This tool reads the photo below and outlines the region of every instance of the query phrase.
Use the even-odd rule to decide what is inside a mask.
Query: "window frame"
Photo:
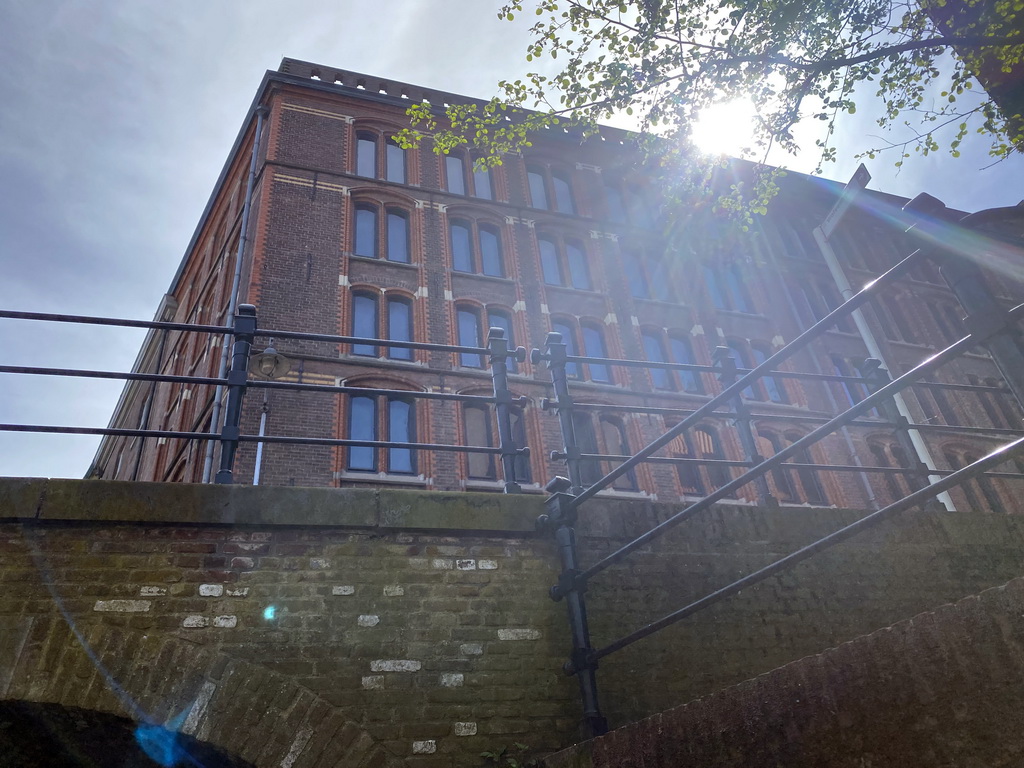
[[[386,291],[382,293],[377,288],[358,286],[351,290],[351,303],[349,317],[352,336],[385,340],[404,341],[416,341],[415,297],[396,291]],[[373,345],[351,344],[349,354],[354,356],[410,362],[416,362],[415,350],[410,348]],[[398,304],[407,308],[408,327],[407,331],[408,339],[403,339],[392,337],[392,308]],[[359,318],[359,306],[366,306],[367,301],[372,302],[373,312],[372,323],[374,331],[373,335],[367,336],[360,332],[360,328],[365,326],[367,321]]]
[[[358,258],[371,259],[396,264],[411,265],[415,263],[413,257],[413,219],[411,210],[399,204],[358,199],[353,200],[352,215],[351,255]],[[372,236],[372,253],[361,252],[364,248],[360,241],[366,237],[367,217],[372,217],[370,232]],[[392,230],[393,222],[401,219],[403,231],[400,241]],[[405,258],[392,258],[399,255]]]
[[[346,439],[357,440],[416,443],[418,413],[412,389],[409,395],[389,395],[375,394],[376,389],[367,387],[365,393],[346,395],[347,400],[344,411],[346,416]],[[418,457],[416,449],[404,448],[360,446],[345,446],[344,467],[346,473],[365,474],[369,476],[381,474],[415,477],[418,473]],[[356,401],[366,400],[372,410],[368,424],[369,430],[366,435],[355,435],[354,429],[356,425],[354,411]],[[398,440],[394,434],[394,420],[393,405],[400,404],[407,408],[405,440]],[[399,452],[408,454],[408,469],[397,467]],[[369,466],[354,466],[354,456],[365,456],[369,462],[358,462]],[[382,441],[381,434],[386,436]]]
[[[504,229],[499,225],[487,220],[481,220],[456,215],[448,219],[448,233],[447,244],[450,254],[449,261],[452,271],[462,274],[473,274],[496,278],[507,279],[507,266],[505,254]],[[467,233],[466,244],[468,248],[469,269],[461,268],[455,263],[462,255],[456,247],[455,228],[464,229]],[[485,247],[485,236],[492,237],[497,253],[490,256]],[[489,256],[497,259],[497,273],[488,270]]]
[[[574,290],[593,292],[597,289],[591,264],[592,260],[583,239],[545,231],[536,235],[536,243],[541,282],[547,287],[566,288]],[[557,273],[558,282],[554,282],[549,279],[549,263]],[[550,244],[553,251],[546,253],[542,243]],[[573,258],[573,253],[579,254],[577,258]]]

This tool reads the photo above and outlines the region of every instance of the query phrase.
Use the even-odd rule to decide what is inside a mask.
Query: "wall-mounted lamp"
[[[275,350],[271,344],[261,353],[254,355],[250,358],[249,369],[252,374],[263,379],[276,379],[282,377],[290,371],[292,366],[292,361]]]

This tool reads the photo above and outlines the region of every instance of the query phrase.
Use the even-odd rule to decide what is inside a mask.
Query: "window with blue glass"
[[[445,155],[446,188],[450,192],[462,195],[466,195],[466,162],[463,155],[461,153]]]
[[[483,341],[479,309],[469,306],[456,306],[456,318],[459,346],[474,347],[483,347]],[[460,353],[459,357],[461,366],[475,368],[483,367],[482,355],[471,353]]]
[[[646,358],[649,362],[667,362],[664,346],[662,342],[660,331],[650,330],[642,330],[641,337]],[[652,368],[649,371],[654,388],[660,390],[674,390],[671,373],[668,369]]]
[[[388,209],[387,214],[387,260],[402,263],[410,263],[409,234],[409,221],[406,213],[400,210]]]
[[[548,209],[549,207],[546,179],[546,175],[544,169],[538,166],[527,166],[527,177],[530,196],[530,203],[532,207],[542,209]]]
[[[763,376],[760,381],[764,388],[770,401],[777,403],[789,403],[788,397],[782,380],[771,376]],[[764,342],[751,342],[751,353],[755,367],[766,361],[772,354],[771,346]]]
[[[697,364],[692,345],[688,336],[680,332],[669,332],[669,346],[672,362],[693,365]],[[704,390],[699,371],[676,371],[682,388],[687,393],[703,394]]]
[[[562,239],[545,235],[538,238],[538,243],[541,261],[541,271],[544,282],[549,285],[570,287],[582,290],[593,290],[585,249],[580,241],[572,239]]]
[[[413,313],[411,300],[403,297],[388,297],[387,302],[388,314],[386,339],[393,341],[413,341]],[[413,360],[413,352],[411,348],[389,347],[388,357],[400,360]]]
[[[378,338],[378,299],[376,295],[366,292],[358,292],[353,294],[352,310],[353,314],[352,325],[352,332],[355,337],[373,339]],[[377,345],[355,344],[352,347],[352,354],[376,357],[378,353]]]
[[[515,349],[515,343],[511,318],[510,314],[504,310],[494,309],[488,309],[487,315],[488,319],[488,328],[499,328],[504,331],[509,349]],[[517,371],[517,362],[512,358],[508,358],[506,362],[508,373],[514,373]]]
[[[371,206],[363,205],[357,205],[355,209],[354,236],[353,253],[359,256],[374,258],[378,256],[377,244],[378,238],[377,209]]]
[[[588,357],[603,358],[608,358],[603,331],[597,324],[590,322],[581,323],[584,348],[584,355]],[[597,382],[606,383],[611,383],[611,376],[609,368],[605,365],[589,363],[590,380]]]
[[[450,223],[450,244],[452,255],[452,268],[457,271],[482,274],[495,277],[504,277],[504,267],[500,232],[498,228],[489,224],[478,224],[465,220],[456,219]]]
[[[754,311],[745,283],[741,267],[737,262],[726,264],[705,264],[703,269],[706,288],[711,298],[713,304],[717,309],[747,313]]]
[[[578,348],[576,337],[575,326],[564,320],[552,319],[552,331],[560,334],[566,346],[566,354],[570,356],[576,356]],[[570,378],[580,378],[579,365],[573,362],[566,363],[566,376]]]
[[[401,396],[375,396],[369,394],[351,396],[349,400],[348,419],[348,440],[377,442],[383,434],[387,442],[402,443],[415,442],[415,407],[413,399]],[[346,466],[348,470],[358,472],[378,472],[383,465],[387,473],[402,474],[416,474],[415,452],[411,449],[399,447],[382,448],[371,446],[349,446]]]
[[[407,179],[406,160],[406,151],[398,144],[394,138],[388,138],[386,145],[386,153],[385,158],[386,162],[385,177],[387,181],[403,184],[405,184]]]
[[[377,178],[377,135],[373,133],[360,131],[357,135],[356,142],[356,175],[372,178]]]

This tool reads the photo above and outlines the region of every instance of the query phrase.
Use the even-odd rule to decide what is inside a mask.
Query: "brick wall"
[[[541,507],[539,497],[359,490],[65,481],[0,481],[3,524],[0,540],[0,697],[54,702],[126,714],[88,657],[79,652],[62,613],[100,659],[125,656],[109,675],[133,695],[169,717],[192,703],[207,683],[223,693],[213,657],[243,665],[265,685],[277,679],[321,703],[340,723],[349,722],[389,756],[437,768],[471,764],[480,750],[518,740],[547,753],[577,740],[580,709],[576,684],[559,670],[569,651],[564,608],[545,597],[557,574],[552,544],[532,532]],[[1017,577],[1024,531],[1013,517],[912,513],[603,661],[598,673],[603,707],[615,727],[715,691],[936,606]],[[857,517],[843,510],[765,510],[722,506],[675,532],[625,565],[594,579],[588,597],[595,642],[599,646]],[[599,499],[585,507],[579,536],[585,565],[670,514],[672,506]],[[158,657],[162,645],[191,649],[188,664]],[[208,731],[211,743],[231,732],[230,717]],[[285,711],[253,692],[253,706]]]

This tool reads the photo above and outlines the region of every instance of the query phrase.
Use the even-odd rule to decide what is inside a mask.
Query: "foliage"
[[[494,749],[481,752],[481,757],[485,760],[487,765],[500,766],[504,768],[539,768],[542,764],[541,759],[534,757],[526,757],[529,747],[524,743],[514,742],[511,749],[507,746],[502,746]]]
[[[838,120],[859,110],[875,91],[871,114],[882,128],[909,126],[911,139],[884,140],[865,155],[892,149],[898,165],[914,150],[926,155],[944,144],[955,157],[965,136],[973,130],[991,137],[990,155],[999,159],[1024,146],[1024,121],[1019,119],[1019,105],[1000,107],[973,85],[972,72],[990,81],[1024,73],[1024,0],[544,0],[511,0],[498,15],[508,21],[523,13],[537,15],[525,59],[546,64],[524,79],[500,82],[500,95],[487,103],[453,105],[442,119],[428,104],[415,105],[410,111],[414,126],[403,137],[410,144],[431,132],[436,152],[445,153],[462,144],[482,151],[484,164],[500,164],[500,154],[530,146],[530,134],[549,127],[571,125],[588,132],[614,116],[631,115],[641,131],[673,140],[658,146],[686,146],[693,121],[708,105],[747,97],[755,105],[757,142],[762,152],[774,144],[795,152],[794,124],[808,117],[822,121],[824,138],[818,140],[822,161],[836,157],[829,140]]]

